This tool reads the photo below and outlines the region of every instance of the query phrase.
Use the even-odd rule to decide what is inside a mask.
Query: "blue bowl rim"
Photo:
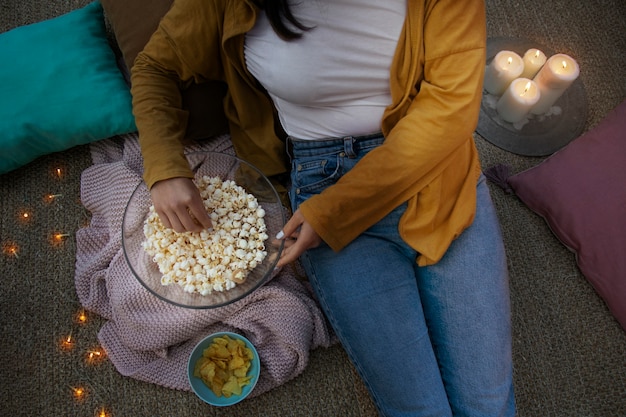
[[[197,343],[193,349],[189,357],[187,367],[187,371],[189,383],[194,393],[203,401],[211,405],[218,406],[228,406],[236,404],[247,398],[257,384],[260,374],[260,358],[254,345],[245,337],[237,333],[225,331],[210,334]],[[229,398],[223,397],[217,397],[201,379],[193,376],[195,364],[202,354],[202,351],[208,347],[213,339],[221,336],[227,336],[244,341],[247,347],[252,350],[254,358],[249,372],[252,372],[252,378],[251,383],[243,387],[241,395],[234,395]]]

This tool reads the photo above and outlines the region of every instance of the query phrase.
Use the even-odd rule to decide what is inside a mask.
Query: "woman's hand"
[[[153,204],[157,213],[165,227],[174,229],[177,232],[191,231],[198,232],[207,229],[212,228],[212,222],[205,208],[198,189],[191,179],[182,177],[178,177],[160,181],[153,185],[150,191]]]
[[[308,249],[315,248],[323,242],[321,238],[306,220],[298,209],[286,224],[281,232],[275,237],[280,240],[285,239],[285,247],[278,262],[277,267],[281,267],[298,259],[301,254]]]

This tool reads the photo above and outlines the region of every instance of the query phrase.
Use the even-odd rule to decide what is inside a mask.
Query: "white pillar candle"
[[[527,50],[523,57],[524,69],[520,77],[520,78],[524,78],[533,79],[541,68],[545,63],[547,59],[545,54],[541,50],[534,48]]]
[[[514,52],[505,50],[498,53],[487,67],[485,72],[484,85],[484,89],[489,93],[495,95],[502,95],[512,81],[520,76],[524,68],[524,64],[522,58]]]
[[[522,121],[529,113],[532,107],[536,104],[540,97],[540,93],[535,82],[526,78],[518,78],[511,83],[497,102],[496,109],[500,117],[504,120],[511,123],[516,123]]]
[[[562,54],[556,54],[549,58],[546,63],[538,73],[533,80],[537,85],[540,91],[541,97],[535,106],[531,109],[531,113],[538,115],[544,114],[548,112],[553,104],[557,101],[566,90],[579,76],[579,67],[576,61],[568,55]]]

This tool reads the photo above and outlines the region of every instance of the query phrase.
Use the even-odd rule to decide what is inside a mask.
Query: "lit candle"
[[[576,61],[568,55],[562,54],[556,54],[549,58],[546,63],[534,78],[534,80],[540,91],[541,96],[539,100],[531,110],[531,113],[538,115],[544,114],[548,112],[553,104],[558,100],[567,89],[579,76],[579,67]]]
[[[504,120],[511,123],[516,123],[521,121],[527,116],[531,109],[538,101],[540,97],[540,93],[536,83],[526,78],[518,78],[512,82],[498,101],[496,107],[499,116]]]
[[[524,63],[521,57],[514,52],[505,50],[498,53],[487,67],[485,72],[484,83],[484,89],[489,93],[495,95],[502,95],[512,81],[520,76],[524,68]]]
[[[526,51],[523,58],[524,66],[524,70],[520,76],[520,78],[524,78],[533,79],[538,72],[545,63],[547,59],[545,54],[541,50],[533,48]]]

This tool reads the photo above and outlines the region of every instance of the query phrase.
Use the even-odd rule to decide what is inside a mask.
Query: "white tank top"
[[[279,113],[280,120],[288,135],[301,139],[314,139],[380,132],[383,111],[390,104],[389,71],[406,12],[406,0],[302,0],[291,6],[297,19],[312,30],[304,32],[302,38],[290,41],[283,40],[275,34],[263,12],[254,27],[246,36],[245,47],[245,57],[248,68],[270,94]]]

